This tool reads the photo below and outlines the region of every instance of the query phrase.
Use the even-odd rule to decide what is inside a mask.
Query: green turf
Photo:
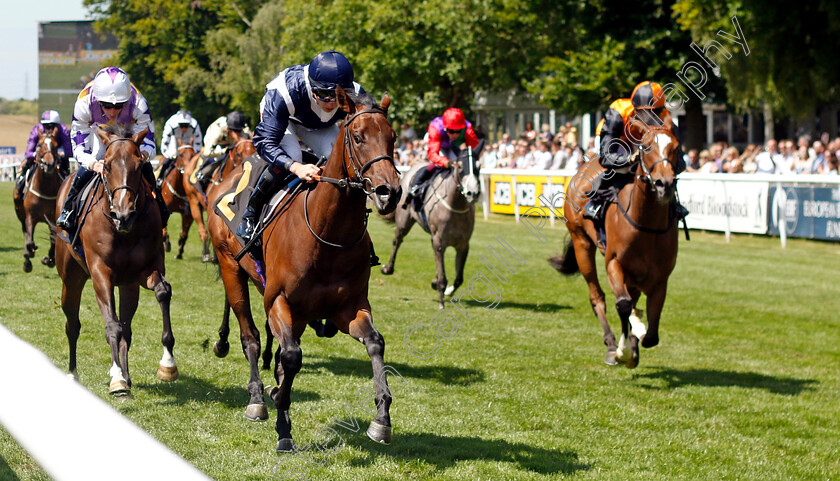
[[[837,273],[840,269],[840,245],[792,239],[783,250],[776,238],[737,236],[728,245],[722,235],[692,231],[692,242],[682,241],[663,316],[660,347],[641,352],[641,365],[635,370],[604,365],[600,329],[590,309],[586,287],[581,277],[561,278],[544,260],[559,251],[565,232],[561,225],[547,232],[547,245],[508,217],[493,216],[488,222],[478,220],[466,276],[489,272],[478,261],[498,235],[510,243],[525,261],[504,285],[496,280],[500,304],[492,310],[464,295],[461,327],[428,360],[414,357],[403,342],[407,328],[420,321],[429,321],[437,312],[436,294],[428,287],[435,270],[428,236],[417,228],[403,244],[393,277],[372,273],[370,295],[375,321],[387,342],[386,361],[405,378],[404,384],[392,379],[394,440],[390,446],[375,445],[362,434],[372,416],[354,405],[356,395],[372,385],[370,363],[362,345],[346,336],[319,340],[308,330],[302,341],[303,367],[294,384],[292,409],[293,433],[300,447],[312,442],[324,427],[334,427],[345,444],[332,455],[310,452],[309,480],[442,479],[463,480],[624,479],[667,480],[775,479],[840,479],[840,430]],[[150,291],[142,292],[131,352],[133,400],[113,400],[107,394],[109,353],[89,283],[83,299],[79,365],[81,383],[216,480],[267,480],[276,464],[283,470],[307,466],[302,459],[275,455],[274,406],[269,423],[245,421],[247,366],[238,344],[238,327],[233,325],[231,354],[218,360],[210,348],[221,318],[222,290],[213,266],[200,263],[200,247],[194,230],[182,262],[167,254],[167,276],[173,287],[172,318],[181,378],[172,384],[159,382],[154,375],[160,355],[160,311]],[[37,263],[32,274],[22,273],[22,236],[11,206],[11,183],[2,183],[0,199],[8,199],[0,214],[0,274],[4,302],[0,304],[0,322],[47,354],[64,371],[68,357],[57,273]],[[0,479],[48,479],[5,431],[0,430]],[[388,259],[393,227],[374,217],[369,227],[381,258]],[[417,331],[415,350],[430,351],[434,343],[427,331]],[[359,433],[339,427],[333,419],[348,422],[358,417]],[[48,243],[43,225],[36,236],[43,251]],[[476,299],[488,290],[473,284]],[[56,423],[64,416],[56,399]],[[263,382],[273,384],[273,376],[263,371]],[[254,312],[262,313],[260,300],[254,300]],[[608,297],[612,324],[618,322]]]

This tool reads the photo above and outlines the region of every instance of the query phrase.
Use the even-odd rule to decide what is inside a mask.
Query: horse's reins
[[[49,153],[53,156],[53,162],[52,167],[55,168],[55,163],[57,158],[57,154],[53,153],[50,145],[54,139],[51,135],[47,137],[44,137],[44,144],[48,151],[46,152],[40,152],[36,155],[35,162],[39,168],[43,171],[45,175],[49,172],[50,165],[43,161],[44,157]],[[27,191],[39,198],[46,200],[55,200],[58,196],[47,196],[35,190],[33,186],[34,180],[28,182]]]
[[[668,232],[673,228],[676,217],[674,214],[673,209],[669,209],[668,218],[668,224],[666,228],[662,229],[655,229],[646,227],[639,224],[630,217],[627,211],[621,204],[620,201],[616,195],[616,204],[624,217],[634,228],[642,232],[656,234],[663,234]],[[644,157],[641,151],[641,145],[638,152],[638,162],[643,174],[637,174],[636,177],[642,182],[650,186],[654,185],[651,172],[660,163],[664,162],[671,163],[669,159],[665,157],[658,160],[648,167],[644,161]],[[684,226],[686,229],[686,237],[688,238],[687,226],[685,224],[685,220],[683,219]],[[633,193],[631,190],[630,200],[630,204],[632,204]],[[675,196],[676,194],[676,178],[675,180]],[[677,168],[672,165],[675,171]]]
[[[135,199],[139,198],[138,192],[134,189],[126,184],[125,185],[121,185],[112,190],[110,188],[103,172],[98,175],[103,179],[102,184],[107,196],[110,208],[113,209],[113,197],[116,192],[120,190],[126,190],[135,197]],[[106,150],[116,143],[125,141],[130,142],[139,150],[133,140],[128,138],[119,138],[110,142],[106,148]],[[112,217],[105,215],[110,219]]]
[[[377,156],[363,164],[361,160],[357,149],[351,140],[350,124],[358,117],[364,114],[377,114],[385,116],[385,111],[377,106],[374,106],[370,109],[357,112],[344,122],[344,137],[343,141],[346,152],[354,171],[355,176],[351,177],[346,163],[344,163],[344,169],[347,177],[342,179],[336,179],[318,175],[314,176],[316,181],[330,183],[343,189],[348,187],[362,190],[367,196],[374,192],[372,180],[363,174],[375,163],[382,160],[389,160],[394,167],[394,159],[388,155]],[[346,249],[352,248],[362,241],[366,235],[370,209],[366,209],[362,233],[353,243],[343,245],[327,241],[314,232],[308,217],[308,197],[313,189],[308,189],[304,199],[304,215],[306,224],[311,234],[320,242],[328,246]]]

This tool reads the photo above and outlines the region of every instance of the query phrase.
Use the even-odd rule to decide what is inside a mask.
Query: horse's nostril
[[[381,198],[387,198],[392,194],[391,190],[388,186],[382,185],[375,188],[375,194]]]

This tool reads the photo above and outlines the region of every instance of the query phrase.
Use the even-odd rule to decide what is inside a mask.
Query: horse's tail
[[[555,256],[548,259],[549,264],[557,271],[564,275],[570,276],[579,272],[579,267],[576,259],[574,245],[570,238],[567,242],[564,254]]]

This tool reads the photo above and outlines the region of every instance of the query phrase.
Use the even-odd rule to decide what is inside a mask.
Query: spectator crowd
[[[813,140],[810,135],[801,135],[795,144],[791,139],[767,141],[764,146],[752,144],[745,147],[743,151],[724,142],[716,142],[704,150],[691,149],[684,156],[689,173],[724,173],[805,174],[838,175],[840,160],[840,138],[830,139],[826,132],[817,140]],[[529,121],[517,139],[505,132],[498,141],[486,146],[481,153],[481,165],[485,168],[511,168],[520,169],[576,171],[578,167],[597,154],[594,138],[590,138],[585,150],[578,143],[578,129],[571,123],[564,124],[556,134],[552,133],[548,124],[543,124],[540,131],[535,130]],[[407,124],[403,124],[399,138],[397,151],[398,165],[408,166],[427,161],[426,140]],[[479,137],[483,137],[479,128],[475,127]]]

